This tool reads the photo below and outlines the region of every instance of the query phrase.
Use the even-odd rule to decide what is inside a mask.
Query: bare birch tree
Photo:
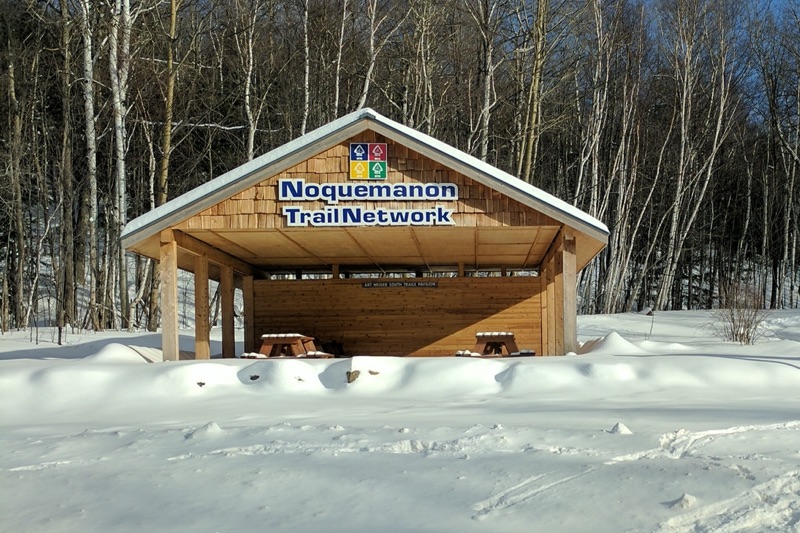
[[[334,95],[333,106],[334,115],[338,117],[340,104],[341,84],[342,62],[344,50],[344,45],[347,27],[347,22],[350,16],[348,0],[342,0],[341,5],[341,14],[338,39],[335,67],[334,80]]]
[[[255,46],[258,26],[259,14],[262,8],[262,2],[258,0],[247,1],[243,0],[236,0],[237,24],[239,25],[235,34],[235,41],[244,78],[243,102],[247,126],[246,155],[248,162],[255,157],[255,138],[258,127],[258,122],[265,101],[262,97],[259,102],[253,102],[254,81],[256,62]]]
[[[478,110],[478,118],[475,123],[475,128],[472,132],[467,143],[467,150],[472,151],[472,139],[477,135],[477,152],[480,159],[486,161],[488,154],[492,110],[498,101],[494,92],[495,71],[502,64],[504,57],[496,54],[496,40],[501,39],[500,30],[503,20],[505,7],[504,3],[496,0],[467,0],[466,8],[474,22],[480,36],[481,51],[480,64],[480,77],[481,91],[480,106]]]
[[[674,76],[678,114],[678,147],[674,172],[674,184],[663,270],[655,303],[656,309],[663,309],[670,303],[676,274],[686,240],[692,230],[709,185],[716,171],[715,167],[721,146],[728,133],[731,101],[731,56],[734,52],[732,12],[727,2],[715,4],[707,0],[679,0],[666,13],[666,37],[671,47],[666,53]],[[708,78],[708,96],[706,102],[699,102],[701,85]]]
[[[168,196],[169,166],[172,149],[173,121],[175,88],[177,75],[176,54],[175,48],[177,40],[177,29],[178,9],[182,0],[169,0],[169,19],[166,37],[168,42],[166,64],[164,98],[164,119],[161,142],[161,160],[156,189],[156,206],[166,203]]]
[[[74,253],[74,226],[73,211],[74,193],[72,114],[72,85],[74,76],[72,50],[72,29],[74,22],[67,3],[63,2],[60,6],[60,17],[61,47],[63,56],[62,71],[60,77],[62,103],[62,131],[58,186],[57,190],[61,208],[59,239],[59,245],[61,249],[61,279],[57,290],[60,300],[57,313],[57,326],[59,330],[59,345],[62,340],[62,329],[68,325],[74,326],[76,317]]]
[[[392,2],[386,1],[381,5],[378,0],[364,0],[364,6],[369,26],[368,33],[368,60],[360,96],[357,105],[357,109],[361,109],[366,106],[374,71],[377,65],[378,57],[383,49],[408,16],[409,11],[398,14],[399,7],[392,8]]]
[[[531,183],[535,183],[534,172],[534,166],[538,156],[538,150],[541,133],[543,89],[542,83],[547,56],[547,41],[550,0],[537,0],[537,7],[535,19],[532,29],[532,38],[533,58],[530,71],[530,79],[528,89],[526,119],[524,125],[521,155],[518,165],[517,175],[522,179]]]
[[[117,242],[127,221],[127,154],[128,136],[126,123],[129,109],[127,100],[130,66],[130,53],[132,18],[130,0],[114,0],[111,12],[111,25],[109,37],[109,69],[113,111],[116,190],[115,199],[115,242]],[[127,328],[132,327],[129,318],[128,271],[125,250],[117,244],[118,273],[120,313]]]
[[[797,25],[800,21],[800,12],[796,1],[793,10],[791,2],[783,7],[781,21],[776,23],[772,18],[763,23],[756,22],[753,40],[761,81],[765,90],[769,130],[774,138],[775,152],[772,169],[777,178],[775,193],[779,195],[780,227],[780,252],[773,261],[770,307],[775,308],[784,307],[786,285],[790,262],[794,262],[794,253],[790,252],[794,242],[798,215],[796,204],[796,185],[797,175],[800,170],[800,47],[797,42],[800,35]],[[790,276],[793,280],[796,274],[792,272]]]
[[[94,52],[94,25],[92,21],[95,6],[93,0],[80,0],[79,4],[81,13],[80,22],[81,37],[83,45],[83,74],[81,82],[83,95],[86,159],[86,177],[88,184],[87,192],[84,197],[88,207],[88,237],[87,241],[88,255],[88,291],[89,295],[88,314],[87,318],[84,322],[84,327],[91,326],[96,332],[101,329],[97,311],[98,304],[97,297],[96,277],[98,263],[97,256],[98,241],[97,236],[98,209],[97,166],[97,141],[95,107]]]
[[[24,201],[22,193],[22,160],[23,140],[22,135],[23,113],[21,104],[17,97],[16,57],[10,56],[7,69],[8,85],[8,97],[11,112],[9,116],[10,142],[9,150],[8,173],[10,180],[12,217],[12,230],[11,235],[15,244],[13,264],[7,264],[10,275],[13,292],[7,292],[3,295],[11,301],[13,295],[13,310],[17,328],[26,328],[26,323],[22,321],[25,313],[24,304],[26,297],[24,289],[25,267],[27,261],[26,254],[24,216]],[[10,245],[8,257],[12,256]]]
[[[581,129],[583,136],[581,143],[577,174],[577,184],[575,189],[573,203],[580,206],[593,216],[602,218],[599,202],[600,186],[601,146],[609,108],[610,63],[613,50],[613,29],[607,29],[607,16],[601,0],[590,0],[588,8],[594,32],[593,38],[597,48],[592,52],[591,93],[589,100],[589,109]],[[580,110],[583,106],[583,102],[578,100],[577,106]],[[605,187],[604,191],[609,191],[611,187]],[[583,197],[588,196],[588,200]]]
[[[304,67],[303,74],[303,108],[300,134],[305,135],[308,121],[310,100],[310,65],[311,61],[309,39],[309,0],[302,0],[303,42],[303,55],[304,59],[303,63]]]

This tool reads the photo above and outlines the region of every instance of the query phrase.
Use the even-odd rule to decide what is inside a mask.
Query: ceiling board
[[[280,257],[303,257],[308,255],[306,251],[276,231],[262,231],[260,232],[240,232],[234,233],[232,232],[225,235],[231,240],[235,242],[240,246],[250,251],[259,258]]]
[[[390,258],[400,256],[415,256],[419,261],[419,251],[416,243],[413,237],[411,228],[405,227],[399,227],[395,228],[380,228],[380,231],[375,231],[375,228],[348,228],[347,231],[355,242],[366,250],[369,250],[371,256],[376,257],[385,257]]]
[[[548,245],[554,241],[558,233],[559,229],[558,227],[542,227],[536,238],[535,243],[539,244],[542,243],[548,244]]]
[[[343,257],[357,257],[365,255],[364,250],[355,244],[352,240],[346,233],[341,231],[335,232],[294,231],[284,233],[285,237],[302,248],[308,251],[309,254],[320,257],[328,257],[332,256]]]
[[[539,233],[539,228],[519,227],[504,227],[500,228],[478,228],[478,244],[520,244],[525,243],[529,245],[535,241]]]
[[[494,255],[490,257],[486,256],[482,256],[483,260],[479,259],[477,263],[478,268],[506,267],[517,268],[531,268],[530,265],[526,265],[525,262],[526,256],[512,255]]]
[[[416,239],[425,252],[430,247],[434,248],[443,245],[452,245],[474,247],[475,228],[465,228],[439,228],[439,231],[424,231],[416,230],[415,235]]]
[[[486,256],[490,257],[493,255],[513,255],[527,257],[531,247],[530,244],[478,244],[477,249],[478,256]]]
[[[187,231],[186,233],[197,239],[226,252],[233,256],[247,261],[251,261],[258,258],[259,254],[254,252],[252,249],[242,246],[237,237],[242,232],[231,232],[208,230],[198,230],[196,231]]]

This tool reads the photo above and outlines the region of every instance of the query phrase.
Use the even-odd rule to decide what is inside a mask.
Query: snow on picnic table
[[[579,317],[580,354],[557,358],[433,359],[367,357],[327,360],[219,360],[148,364],[141,354],[159,343],[158,336],[111,333],[68,337],[69,346],[30,342],[30,332],[0,336],[0,531],[123,531],[430,531],[557,531],[561,532],[680,531],[800,531],[800,312],[776,312],[767,320],[768,334],[754,347],[722,343],[710,334],[708,312],[666,312],[651,317],[635,314]],[[360,376],[349,384],[346,373],[356,370]],[[181,345],[191,349],[191,331]]]

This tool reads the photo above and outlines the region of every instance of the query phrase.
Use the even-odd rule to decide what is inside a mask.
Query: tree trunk
[[[61,224],[59,236],[61,253],[60,257],[62,272],[58,292],[60,301],[57,312],[57,327],[63,328],[69,325],[75,325],[76,312],[75,289],[74,245],[75,236],[73,213],[74,189],[72,131],[72,110],[71,93],[72,75],[71,33],[72,21],[66,3],[61,3],[61,45],[64,56],[61,80],[62,112],[62,132],[60,162],[59,196],[61,203]]]
[[[481,6],[481,16],[480,25],[483,41],[482,73],[483,77],[482,98],[479,140],[479,158],[483,161],[487,161],[488,154],[491,111],[494,104],[492,100],[492,94],[495,65],[494,60],[494,50],[496,2],[482,1]]]
[[[573,204],[582,208],[594,217],[601,218],[599,196],[600,188],[600,166],[601,158],[600,149],[608,113],[609,67],[612,41],[605,28],[603,8],[599,0],[591,0],[597,50],[594,51],[594,68],[592,76],[592,90],[590,111],[586,123],[581,141],[581,151],[576,189],[574,195]],[[582,189],[588,175],[588,202],[585,198],[586,192]],[[606,192],[612,190],[609,186],[604,188]],[[578,110],[584,106],[579,105]]]
[[[127,263],[125,251],[118,242],[127,220],[127,146],[128,140],[126,122],[128,113],[127,100],[130,53],[131,23],[130,0],[115,0],[109,42],[109,65],[114,123],[115,172],[116,175],[115,222],[116,231],[111,233],[117,252],[120,311],[124,327],[130,329],[131,324],[127,323],[129,302],[128,295]]]
[[[255,156],[255,138],[257,127],[257,118],[253,108],[252,97],[254,80],[253,80],[255,64],[254,50],[255,38],[255,33],[257,25],[257,13],[259,4],[254,5],[251,12],[246,13],[244,3],[239,1],[236,8],[240,11],[239,18],[246,26],[236,33],[236,42],[244,77],[244,108],[247,125],[246,155],[247,161],[252,161]]]
[[[83,46],[83,78],[82,83],[84,107],[85,138],[87,157],[86,177],[88,184],[87,195],[83,198],[88,205],[88,268],[89,274],[88,287],[89,297],[88,324],[96,331],[102,329],[98,320],[97,307],[96,273],[98,268],[97,253],[98,195],[97,180],[97,137],[95,125],[94,87],[93,29],[89,18],[93,10],[92,0],[81,0],[80,6],[82,10],[81,27]]]
[[[160,170],[158,174],[155,190],[155,205],[160,206],[168,201],[169,168],[172,145],[174,98],[177,70],[175,64],[175,44],[177,32],[177,13],[180,0],[170,0],[170,13],[169,28],[167,36],[169,43],[167,50],[166,90],[164,99],[165,111],[162,135]],[[154,265],[151,277],[151,290],[148,329],[154,332],[157,327],[158,306],[160,290],[160,269]]]
[[[310,64],[309,29],[308,23],[309,11],[309,0],[303,0],[303,42],[304,64],[303,91],[303,110],[300,135],[305,135],[307,126],[309,113],[310,95]]]
[[[361,95],[358,102],[357,109],[362,109],[366,104],[370,87],[372,76],[377,60],[376,33],[378,29],[377,14],[377,0],[366,0],[366,9],[370,25],[368,39],[368,64],[362,87]]]
[[[361,94],[357,105],[357,109],[365,108],[374,71],[377,64],[377,58],[383,48],[393,35],[399,28],[407,16],[410,11],[407,10],[392,28],[388,30],[381,41],[377,43],[377,36],[378,32],[387,19],[388,15],[378,18],[378,4],[377,0],[366,0],[366,12],[369,22],[368,45],[368,63],[362,86]]]
[[[2,283],[0,287],[2,291],[3,297],[0,301],[0,335],[9,329],[9,289],[7,271],[3,271],[0,275],[2,276]],[[9,260],[10,246],[7,246],[6,251],[5,264],[9,264]]]
[[[534,169],[538,156],[540,136],[542,103],[543,96],[542,83],[546,59],[546,53],[549,0],[538,0],[536,20],[534,27],[533,42],[533,63],[531,69],[531,78],[528,90],[528,109],[524,139],[523,157],[519,166],[518,176],[529,183],[536,184]]]
[[[149,270],[146,275],[146,283],[150,290],[147,301],[146,314],[146,326],[147,330],[153,332],[157,331],[159,319],[158,307],[159,299],[159,277],[160,269],[157,261],[153,261],[149,266]],[[145,127],[143,131],[148,149],[148,204],[150,211],[156,207],[156,192],[157,171],[158,165],[154,145],[154,134],[149,128]]]
[[[22,110],[16,95],[15,63],[13,56],[8,65],[8,95],[11,109],[10,120],[11,134],[9,168],[10,184],[11,191],[12,229],[11,233],[15,247],[15,260],[13,266],[10,270],[11,292],[4,292],[4,297],[14,302],[13,315],[15,324],[18,329],[27,327],[23,320],[25,315],[24,304],[25,300],[24,277],[26,258],[26,253],[24,219],[24,202],[22,192],[22,179],[21,166],[23,142],[22,137]]]
[[[173,120],[174,108],[174,98],[177,70],[175,64],[175,44],[177,32],[177,13],[180,0],[170,0],[170,14],[168,40],[166,71],[167,80],[164,100],[165,108],[165,115],[162,133],[161,161],[156,190],[156,206],[166,203],[168,199],[169,166],[172,147]]]
[[[337,48],[335,73],[334,80],[334,100],[333,104],[334,118],[339,117],[340,93],[343,51],[344,50],[345,28],[348,15],[348,0],[342,0],[342,12],[339,36]]]

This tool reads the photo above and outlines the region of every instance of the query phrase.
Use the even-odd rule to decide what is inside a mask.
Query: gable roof
[[[139,242],[228,198],[243,190],[255,185],[264,179],[265,174],[274,175],[365,130],[371,130],[437,161],[492,189],[606,244],[609,230],[602,222],[558,198],[468,154],[418,131],[391,120],[367,108],[349,114],[327,124],[232,170],[130,221],[125,227],[121,236],[122,246],[127,249]]]

